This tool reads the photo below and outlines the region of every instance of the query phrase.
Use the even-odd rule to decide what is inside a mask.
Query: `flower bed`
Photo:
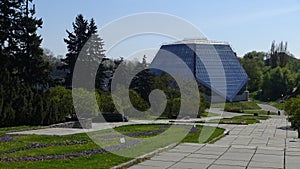
[[[138,140],[133,140],[135,141],[129,141],[123,144],[109,146],[109,147],[102,148],[98,149],[88,150],[80,152],[75,152],[63,154],[54,154],[46,155],[32,156],[12,157],[0,157],[0,161],[3,162],[14,162],[33,161],[38,161],[51,160],[64,159],[68,159],[80,157],[85,157],[98,154],[102,154],[108,152],[116,151],[131,147],[142,143],[142,142]]]
[[[59,143],[47,144],[43,144],[35,143],[35,142],[27,146],[12,150],[10,150],[6,152],[2,153],[4,154],[13,153],[20,151],[30,150],[32,149],[43,148],[57,146],[61,146],[65,145],[66,146],[70,145],[83,144],[88,144],[86,143],[91,142],[91,140],[74,140],[70,141],[67,141]]]

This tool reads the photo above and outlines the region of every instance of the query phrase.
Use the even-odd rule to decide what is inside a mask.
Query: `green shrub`
[[[91,117],[96,116],[100,113],[98,105],[97,106],[96,96],[95,92],[91,92],[86,90],[87,89],[79,88],[73,88],[72,92],[73,100],[74,107],[80,117]]]
[[[237,107],[225,105],[224,111],[231,112],[241,113],[243,111],[239,108],[241,107]]]
[[[260,107],[254,102],[250,102],[251,101],[247,102],[240,102],[226,103],[225,106],[224,110],[226,111],[233,112],[237,112],[239,113],[244,111],[242,110],[251,110],[260,109]]]
[[[300,95],[295,98],[292,98],[285,102],[285,111],[288,116],[288,120],[291,122],[293,127],[298,128],[298,138],[300,138]]]
[[[104,92],[99,91],[95,93],[97,94],[96,95],[97,103],[99,107],[100,112],[103,113],[117,113],[117,111],[113,102],[111,95],[109,94],[104,93]]]

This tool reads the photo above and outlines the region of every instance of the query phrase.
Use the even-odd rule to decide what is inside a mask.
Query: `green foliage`
[[[285,104],[284,103],[274,102],[273,102],[268,103],[272,106],[273,106],[280,110],[284,110],[285,106]]]
[[[18,79],[12,77],[6,76],[4,83],[0,83],[0,100],[1,104],[0,117],[1,121],[0,126],[32,125],[46,125],[54,123],[63,122],[66,116],[74,113],[72,106],[71,92],[68,90],[61,87],[57,87],[45,92],[33,89],[28,86],[21,85]],[[2,72],[0,77],[5,77]]]
[[[248,114],[253,114],[257,113],[259,115],[268,115],[268,111],[262,110],[243,110],[243,113]],[[277,112],[270,112],[270,115],[277,115]]]
[[[35,14],[35,9],[30,7],[32,2],[33,1],[26,1],[22,0],[16,1],[10,1],[6,0],[3,2],[1,2],[0,18],[0,35],[1,33],[0,44],[1,48],[0,53],[1,60],[0,65],[1,69],[5,69],[12,74],[20,79],[20,82],[31,87],[38,88],[47,87],[51,80],[50,75],[51,68],[49,62],[47,62],[43,56],[43,52],[40,46],[42,39],[37,33],[37,30],[42,27],[42,19],[38,19],[34,16]]]
[[[294,76],[289,69],[285,68],[276,67],[275,69],[272,69],[264,75],[264,80],[262,86],[262,95],[264,99],[269,101],[271,100],[275,100],[282,97],[282,95],[285,96],[292,92],[295,85],[295,78]]]
[[[279,66],[281,67],[285,67],[289,61],[291,57],[287,50],[287,41],[284,45],[284,42],[282,41],[277,45],[276,46],[275,41],[273,41],[271,46],[270,55],[268,59],[268,66],[271,66],[271,68],[275,68]]]
[[[248,85],[248,90],[251,92],[258,91],[260,88],[262,83],[263,73],[264,62],[264,58],[266,55],[267,54],[263,52],[259,52],[253,51],[244,55],[243,59],[241,59],[241,63],[247,74],[249,78]]]
[[[300,94],[298,97],[289,99],[289,100],[285,102],[285,111],[288,116],[289,121],[293,124],[292,125],[298,128],[300,128]]]
[[[117,91],[118,95],[113,95],[114,103],[119,113],[126,115],[124,116],[135,117],[144,117],[150,115],[146,112],[149,108],[149,106],[147,102],[143,99],[133,90],[129,90],[129,92],[124,88],[120,86]],[[124,98],[128,97],[128,93],[129,95],[129,100],[125,99]]]
[[[251,92],[259,90],[261,86],[263,78],[263,73],[260,67],[258,66],[256,61],[251,59],[243,59],[242,61],[242,65],[246,72],[249,78],[248,85],[248,90]]]
[[[203,112],[205,113],[201,113],[201,116],[202,118],[209,117],[219,116],[219,114],[212,113],[208,112]]]
[[[295,87],[300,86],[298,77],[300,77],[298,71],[300,67],[300,61],[287,51],[287,43],[280,42],[277,46],[273,40],[271,48],[270,53],[266,53],[253,51],[248,53],[244,55],[243,59],[241,59],[241,63],[248,75],[249,76],[248,87],[247,89],[251,92],[257,94],[253,98],[266,101],[272,101],[283,98],[282,95],[285,96],[293,95],[297,94],[298,90],[295,91]]]
[[[100,91],[101,92],[96,92],[96,97],[100,112],[103,113],[116,113],[117,111],[113,102],[112,97],[111,95]]]
[[[258,67],[260,68],[264,67],[264,58],[265,58],[267,54],[263,52],[251,51],[253,52],[246,53],[243,58],[243,59],[255,61]]]
[[[95,92],[90,92],[82,88],[74,88],[72,89],[73,95],[74,107],[78,114],[79,115],[83,117],[97,116],[100,113],[99,110],[97,103],[95,100],[96,99]]]
[[[254,102],[249,101],[247,102],[238,102],[226,103],[225,106],[224,110],[226,111],[233,112],[239,112],[239,113],[245,110],[253,110],[260,109],[260,107]]]
[[[147,102],[141,97],[133,90],[131,90],[129,91],[129,95],[132,105],[139,111],[145,111],[149,109],[150,108]]]
[[[57,86],[49,91],[49,95],[50,99],[57,103],[58,107],[66,114],[69,115],[67,114],[71,115],[75,113],[74,110],[72,96],[72,91],[61,86]]]
[[[73,25],[73,33],[67,30],[68,38],[64,39],[65,43],[67,44],[68,52],[65,56],[67,57],[60,60],[65,64],[58,68],[70,71],[65,78],[65,84],[68,88],[72,86],[72,81],[75,65],[76,62],[80,62],[81,68],[86,72],[80,72],[92,77],[87,79],[95,79],[96,76],[96,87],[100,88],[101,86],[104,75],[103,72],[104,71],[102,61],[103,63],[105,57],[103,48],[104,44],[102,40],[97,33],[97,27],[93,18],[89,23],[84,17],[80,14],[75,18],[75,22],[71,25]],[[89,84],[89,86],[94,85],[94,81],[89,82],[85,82]],[[78,59],[80,52],[85,52],[81,55],[82,57]],[[79,87],[85,87],[84,85]]]
[[[167,105],[165,111],[163,112],[163,116],[165,116],[169,118],[176,118],[179,114],[181,107],[181,105],[188,105],[182,108],[181,117],[188,116],[189,116],[192,118],[201,117],[203,112],[204,114],[206,109],[210,107],[210,104],[206,101],[204,99],[204,95],[202,94],[200,95],[201,99],[202,100],[185,100],[180,98],[168,99],[167,101]],[[194,115],[191,109],[193,107],[198,107],[198,113],[197,111]]]
[[[225,118],[218,120],[212,120],[209,122],[214,122],[226,124],[250,124],[259,123],[261,119],[262,120],[267,120],[268,118],[268,116],[256,116],[248,115],[245,115],[241,116],[237,116],[230,118]]]
[[[225,106],[224,111],[231,112],[242,113],[242,111],[240,107],[232,106]]]
[[[136,74],[131,83],[130,88],[136,91],[138,95],[140,95],[145,101],[149,102],[148,97],[152,90],[153,90],[154,76],[150,71],[148,68],[146,60],[146,55],[144,55],[143,58],[142,62],[137,62],[135,66],[134,66],[137,71],[140,73]]]
[[[42,27],[42,19],[35,18],[35,10],[34,5],[31,0],[27,1],[23,0],[17,1],[4,0],[6,1],[1,2],[0,13],[1,17],[0,22],[0,47],[1,45],[0,54],[1,59],[0,64],[0,120],[0,126],[7,126],[29,124],[27,125],[40,124],[48,124],[52,122],[58,122],[65,119],[59,113],[56,102],[51,102],[47,93],[46,90],[52,82],[52,80],[50,76],[51,68],[49,61],[43,56],[43,52],[40,46],[42,39],[37,33],[37,30]],[[53,117],[53,120],[48,119]],[[48,115],[53,114],[52,117]]]

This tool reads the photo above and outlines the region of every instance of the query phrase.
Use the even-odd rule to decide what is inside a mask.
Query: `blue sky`
[[[37,12],[37,16],[42,17],[44,22],[43,27],[39,32],[43,38],[42,46],[51,50],[56,55],[64,55],[67,49],[62,39],[67,36],[66,29],[71,30],[71,24],[74,20],[77,14],[83,14],[86,19],[94,18],[95,19],[99,29],[103,26],[118,18],[137,13],[146,12],[160,12],[174,15],[186,20],[194,25],[210,40],[225,41],[230,43],[239,56],[243,56],[247,52],[254,50],[261,51],[268,51],[273,40],[280,41],[288,41],[288,50],[300,59],[300,0],[253,0],[249,1],[235,0],[184,0],[88,0],[62,0],[54,2],[50,0],[35,0]],[[164,38],[158,38],[152,41],[152,47],[158,48],[163,43],[171,40]],[[122,56],[126,57],[125,46],[124,49],[115,53],[116,57]],[[129,44],[135,45],[134,41]]]

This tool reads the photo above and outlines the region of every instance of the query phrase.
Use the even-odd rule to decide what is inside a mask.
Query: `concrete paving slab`
[[[286,165],[286,169],[299,169],[300,163],[298,159],[298,162],[292,161],[287,161]]]
[[[192,163],[177,162],[179,163],[177,163],[169,168],[170,169],[204,169],[208,167],[210,165],[206,164]]]
[[[167,156],[165,155],[163,156],[159,155],[152,158],[151,159],[151,160],[158,161],[174,162],[180,161],[185,157],[178,153],[178,154],[173,153],[175,154],[171,156]]]
[[[285,164],[287,169],[293,168],[297,168],[298,166],[298,169],[299,169],[300,165],[300,156],[286,156],[285,162],[287,163]]]
[[[219,159],[213,163],[216,165],[231,165],[235,166],[246,167],[248,163],[248,161],[231,160],[225,160]]]
[[[163,169],[160,167],[149,166],[139,165],[139,164],[128,168],[131,169]]]
[[[259,154],[255,154],[252,159],[251,161],[257,162],[261,162],[276,163],[283,164],[284,160],[284,156],[282,155],[273,155]]]
[[[245,169],[245,167],[238,166],[226,165],[213,165],[208,168],[210,169]]]
[[[214,159],[207,159],[195,158],[187,157],[183,159],[182,158],[181,162],[188,163],[192,163],[207,164],[211,164],[216,160]]]
[[[146,161],[145,161],[139,164],[140,165],[147,166],[156,167],[167,168],[175,164],[175,162],[158,161],[148,160]]]
[[[253,153],[226,153],[222,155],[219,159],[224,160],[234,160],[245,161],[249,161],[253,155]]]
[[[187,157],[195,158],[200,159],[216,159],[221,155],[217,155],[205,154],[198,154],[194,153],[192,154],[191,154],[188,156]]]
[[[283,163],[273,163],[265,162],[251,161],[249,165],[250,169],[251,167],[254,168],[270,168],[283,169],[284,166]]]
[[[157,155],[160,156],[172,156],[170,157],[174,156],[178,157],[178,156],[182,157],[182,158],[187,156],[191,154],[190,153],[180,152],[181,153],[175,152],[171,152],[171,150],[169,151],[163,152]]]

